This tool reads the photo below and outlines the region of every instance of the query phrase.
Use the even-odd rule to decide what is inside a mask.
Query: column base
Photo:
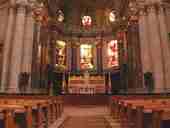
[[[167,92],[168,90],[164,88],[155,88],[153,92],[154,93],[169,93]]]
[[[2,86],[1,85],[0,92],[1,93],[5,93],[6,92],[4,87]]]
[[[15,93],[20,93],[19,89],[17,88],[6,88],[5,94],[6,93],[12,93],[10,94]]]

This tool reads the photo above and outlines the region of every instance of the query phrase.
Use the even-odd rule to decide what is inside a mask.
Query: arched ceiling
[[[97,35],[101,33],[112,34],[116,27],[112,25],[113,26],[107,26],[110,25],[106,20],[108,18],[105,14],[109,11],[107,10],[115,10],[119,16],[121,16],[123,11],[124,13],[128,4],[128,0],[48,0],[49,15],[52,17],[55,17],[58,10],[61,9],[64,13],[65,17],[66,21],[65,19],[64,25],[67,24],[67,27],[65,27],[65,31],[62,27],[62,23],[58,25],[60,30],[63,31],[64,31],[65,34],[71,34],[75,33],[82,34],[86,33],[86,35],[93,35],[91,34]],[[92,16],[93,20],[93,29],[92,29],[85,31],[81,27],[81,18],[84,14]],[[76,26],[80,26],[80,28],[78,27]],[[89,31],[93,31],[92,33]],[[95,27],[97,26],[98,28]]]
[[[48,7],[49,5],[51,15],[54,15],[58,9],[61,9],[66,7],[80,9],[78,10],[83,10],[88,8],[89,9],[103,9],[107,8],[117,10],[119,13],[124,5],[125,7],[126,5],[128,0],[68,0],[70,1],[66,0],[48,0]]]
[[[1,5],[8,2],[10,0],[0,0],[0,5]]]

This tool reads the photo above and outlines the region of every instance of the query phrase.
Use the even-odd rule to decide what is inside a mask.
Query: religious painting
[[[107,48],[108,60],[108,68],[110,68],[118,66],[118,44],[117,40],[111,40],[108,44]]]
[[[83,44],[81,45],[80,46],[80,68],[83,69],[92,69],[94,67],[93,62],[93,46],[89,44]]]
[[[58,40],[56,42],[56,66],[65,66],[66,64],[66,43],[64,41]]]

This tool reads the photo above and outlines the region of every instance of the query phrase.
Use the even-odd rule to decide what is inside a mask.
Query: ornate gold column
[[[5,91],[5,88],[7,88],[9,80],[10,60],[11,51],[12,43],[13,31],[14,27],[15,13],[15,7],[14,9],[15,4],[15,0],[10,0],[10,4],[9,13],[8,20],[7,24],[8,24],[6,28],[6,32],[4,41],[3,54],[3,60],[2,64],[3,62],[2,66],[3,64],[2,73],[1,88],[2,91]]]
[[[159,28],[158,23],[159,25],[158,19],[156,13],[156,9],[154,4],[150,4],[148,7],[148,24],[149,34],[149,38],[150,44],[149,42],[151,49],[150,48],[151,52],[151,55],[153,63],[152,68],[153,66],[153,72],[155,88],[155,92],[160,92],[163,87],[165,83],[164,79],[163,64],[162,55],[162,51],[160,39],[160,35]]]
[[[11,68],[9,84],[8,91],[11,92],[15,92],[13,93],[19,92],[18,83],[19,85],[19,76],[21,71],[21,67],[23,51],[23,46],[24,32],[25,26],[24,28],[25,22],[26,8],[26,4],[27,4],[26,0],[21,0],[19,1],[20,0],[16,1],[17,7],[16,21],[14,35],[13,46],[12,50],[11,63]]]

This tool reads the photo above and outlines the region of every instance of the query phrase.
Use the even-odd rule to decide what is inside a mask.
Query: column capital
[[[15,0],[10,0],[9,4],[9,8],[15,9],[14,8],[16,7],[16,3]]]
[[[150,3],[152,4],[147,4],[147,12],[150,13],[156,13],[157,8],[157,4],[155,3]]]
[[[138,12],[139,16],[146,16],[147,14],[147,9],[146,5],[142,5],[144,6],[140,6]]]
[[[16,0],[16,5],[19,7],[26,7],[28,4],[29,3],[25,0]]]
[[[26,0],[16,0],[16,6],[18,13],[24,13],[26,11],[26,7],[28,4]]]
[[[159,13],[164,12],[166,7],[165,7],[163,3],[159,2],[161,3],[157,3],[156,5],[158,14]]]

